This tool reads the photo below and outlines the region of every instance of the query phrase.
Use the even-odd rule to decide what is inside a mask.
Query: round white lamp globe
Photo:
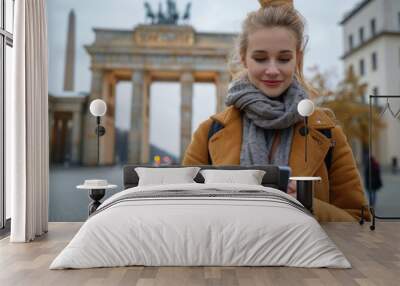
[[[92,101],[90,105],[90,110],[91,114],[97,117],[99,116],[103,116],[106,112],[107,110],[107,106],[105,102],[103,100],[99,99],[96,99]]]
[[[307,99],[302,99],[298,104],[297,109],[300,115],[304,117],[307,117],[313,114],[314,110],[314,104],[311,100]]]

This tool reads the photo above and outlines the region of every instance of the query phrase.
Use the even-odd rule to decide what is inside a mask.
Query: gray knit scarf
[[[233,105],[244,113],[242,117],[243,127],[240,160],[240,165],[263,165],[270,164],[287,166],[293,137],[293,126],[302,119],[297,110],[297,104],[303,99],[308,98],[307,94],[296,79],[284,93],[277,98],[268,97],[252,84],[247,77],[243,77],[231,83],[226,100],[226,106]],[[275,131],[280,132],[280,143],[271,161],[268,160],[273,142]]]

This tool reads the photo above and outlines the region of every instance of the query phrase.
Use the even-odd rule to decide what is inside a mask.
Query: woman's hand
[[[294,197],[295,199],[297,195],[297,190],[296,181],[290,181],[288,185],[287,191],[287,195],[288,194]]]

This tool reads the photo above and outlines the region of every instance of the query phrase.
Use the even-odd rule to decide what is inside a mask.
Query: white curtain
[[[48,203],[49,169],[48,163],[49,157],[48,140],[48,86],[47,49],[47,26],[45,0],[15,0],[14,48],[13,92],[7,103],[6,120],[6,148],[7,152],[6,157],[7,166],[6,179],[7,185],[11,190],[11,242],[27,242],[32,240],[46,232],[48,228]]]

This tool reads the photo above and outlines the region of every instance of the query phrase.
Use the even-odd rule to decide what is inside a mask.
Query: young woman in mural
[[[334,114],[330,111],[317,108],[309,120],[308,161],[304,160],[304,142],[303,121],[297,110],[297,105],[302,99],[306,99],[313,91],[303,78],[303,61],[306,42],[304,34],[304,19],[294,7],[292,1],[259,0],[263,8],[249,14],[245,20],[237,42],[237,62],[242,66],[241,71],[234,76],[229,88],[225,103],[229,107],[224,111],[214,115],[200,125],[194,134],[192,140],[185,153],[183,161],[183,165],[257,165],[270,164],[290,166],[293,176],[318,176],[322,178],[322,182],[316,185],[314,204],[314,215],[321,221],[354,221],[359,218],[362,206],[366,204],[359,173],[350,147],[342,130],[336,123]],[[209,139],[209,132],[216,121],[220,127]],[[289,194],[296,195],[295,183],[291,182],[288,189]],[[323,133],[329,129],[329,138]],[[326,158],[330,151],[330,157],[328,164]],[[336,145],[329,151],[332,144]]]

